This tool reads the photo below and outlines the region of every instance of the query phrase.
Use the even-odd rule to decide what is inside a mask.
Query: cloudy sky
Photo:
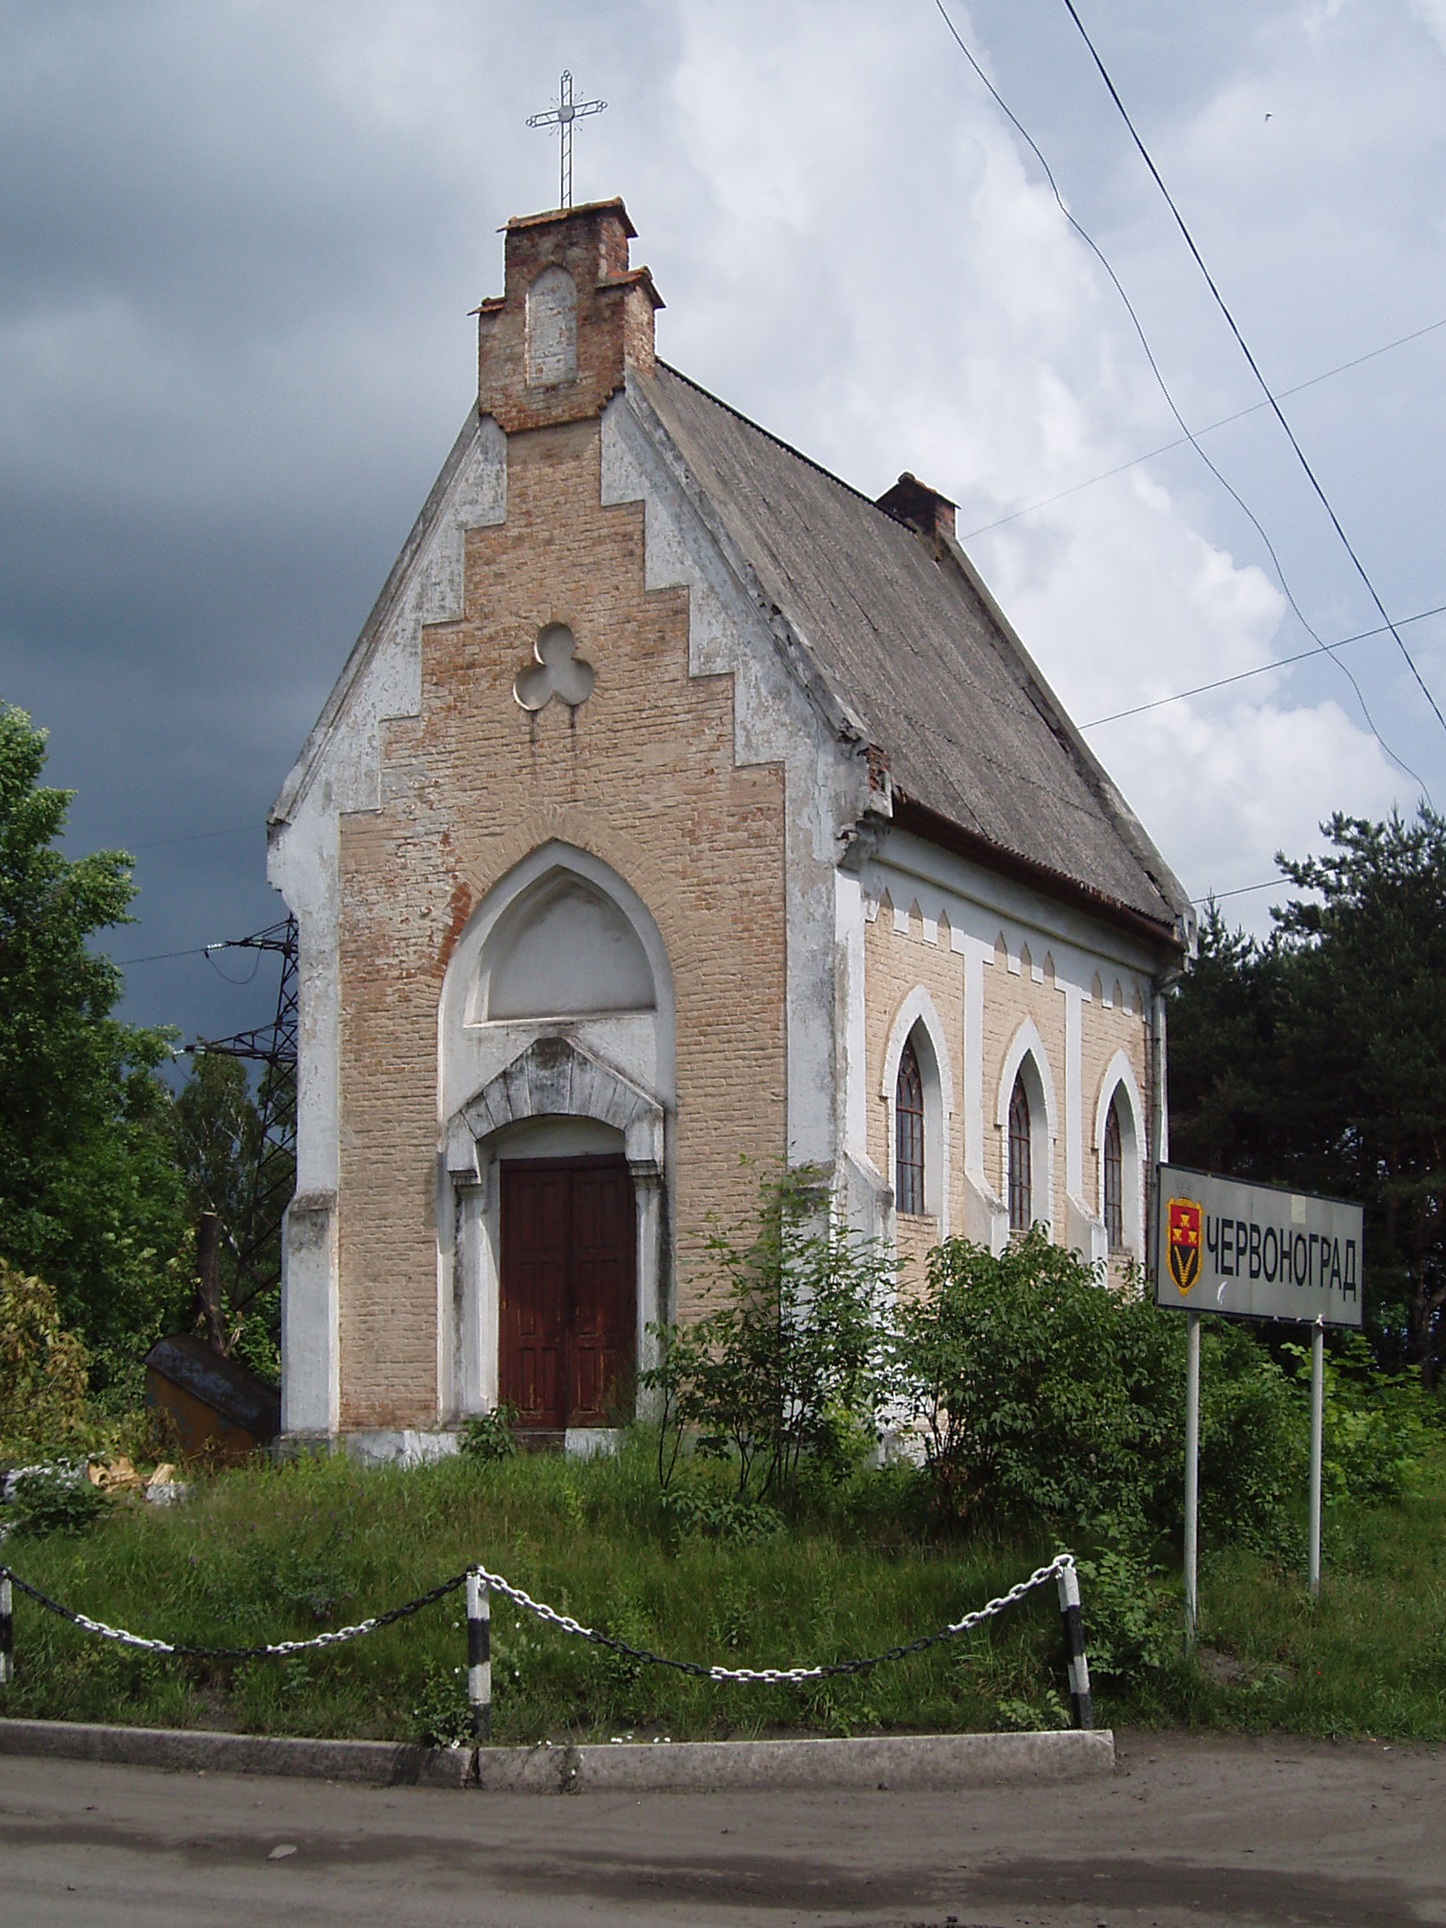
[[[136,854],[138,920],[109,946],[128,963],[127,1015],[212,1035],[265,1019],[273,978],[196,950],[283,915],[264,878],[264,816],[474,396],[475,302],[501,287],[501,222],[556,202],[556,140],[522,123],[555,99],[562,66],[610,107],[578,131],[576,198],[624,195],[664,299],[659,350],[675,365],[872,494],[908,467],[957,499],[965,542],[1056,688],[1192,893],[1238,892],[1273,876],[1274,850],[1305,851],[1325,814],[1446,804],[1446,737],[1391,635],[1365,637],[1324,656],[1115,721],[1095,720],[1308,650],[1378,627],[1380,620],[1212,300],[1060,0],[946,0],[950,16],[1127,290],[1181,414],[1271,539],[1298,615],[1253,525],[1180,436],[1119,296],[1058,207],[1037,161],[970,69],[931,0],[0,0],[0,692],[50,730],[52,780],[75,787],[72,848],[120,844]],[[1386,608],[1399,622],[1446,603],[1439,517],[1446,490],[1446,0],[1222,0],[1184,9],[1135,0],[1078,0],[1079,9],[1265,374],[1285,408]],[[1400,629],[1426,683],[1446,710],[1446,615]],[[1227,897],[1235,917],[1259,928],[1274,892]]]

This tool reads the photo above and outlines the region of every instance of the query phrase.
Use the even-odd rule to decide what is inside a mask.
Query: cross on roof
[[[527,127],[558,126],[561,136],[560,179],[560,207],[567,208],[572,205],[572,186],[573,124],[576,119],[601,112],[608,106],[605,100],[575,101],[573,97],[573,83],[571,73],[565,69],[561,76],[558,106],[550,111],[537,113],[529,117],[526,123]]]

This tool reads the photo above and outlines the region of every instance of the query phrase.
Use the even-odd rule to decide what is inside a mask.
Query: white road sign
[[[1274,1187],[1253,1185],[1170,1165],[1158,1167],[1154,1276],[1156,1304],[1192,1311],[1358,1327],[1362,1323],[1360,1287],[1364,1213],[1359,1206]]]

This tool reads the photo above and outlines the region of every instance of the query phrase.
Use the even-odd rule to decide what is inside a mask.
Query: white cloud
[[[697,169],[676,191],[692,207],[687,229],[670,234],[663,353],[860,486],[877,492],[906,466],[961,500],[965,530],[1125,461],[1158,435],[1161,401],[1096,266],[1045,188],[1027,175],[1015,136],[929,27],[838,0],[786,10],[750,2],[727,9],[684,4],[685,37],[672,91]],[[1037,660],[1080,722],[1261,664],[1280,652],[1285,599],[1264,572],[1201,533],[1167,487],[1140,469],[977,539],[970,548]],[[1334,699],[1296,704],[1279,673],[1219,700],[1176,704],[1093,735],[1103,760],[1191,890],[1229,887],[1271,876],[1275,849],[1314,846],[1317,822],[1335,808],[1384,811],[1400,786],[1371,736]]]
[[[1446,0],[1408,0],[1410,12],[1425,25],[1446,51]]]

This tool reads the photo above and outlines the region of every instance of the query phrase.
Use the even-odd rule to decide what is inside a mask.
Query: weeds
[[[242,1468],[203,1479],[188,1506],[156,1510],[131,1499],[112,1500],[84,1538],[16,1527],[4,1556],[49,1594],[112,1623],[190,1644],[226,1646],[302,1636],[401,1602],[478,1559],[580,1620],[670,1656],[744,1667],[833,1661],[865,1655],[937,1627],[1002,1590],[1048,1555],[1048,1541],[943,1533],[920,1492],[923,1476],[893,1467],[860,1473],[756,1534],[719,1530],[738,1502],[730,1469],[684,1459],[666,1501],[657,1492],[652,1435],[639,1431],[617,1458],[580,1465],[540,1455],[366,1471],[341,1458]],[[1439,1447],[1412,1493],[1393,1504],[1345,1503],[1327,1511],[1323,1597],[1311,1604],[1300,1571],[1277,1553],[1207,1548],[1201,1566],[1203,1661],[1183,1662],[1178,1578],[1165,1545],[1149,1558],[1117,1543],[1079,1544],[1086,1629],[1100,1721],[1446,1738],[1446,1481]],[[955,1731],[1058,1724],[1067,1704],[1057,1603],[1047,1586],[978,1631],[869,1672],[799,1687],[716,1685],[593,1648],[493,1599],[494,1731],[500,1742],[604,1738],[626,1731],[698,1738],[781,1732]],[[274,1661],[187,1662],[117,1650],[42,1612],[16,1597],[17,1677],[2,1701],[7,1715],[322,1735],[445,1740],[461,1732],[467,1638],[458,1595],[351,1645]]]

